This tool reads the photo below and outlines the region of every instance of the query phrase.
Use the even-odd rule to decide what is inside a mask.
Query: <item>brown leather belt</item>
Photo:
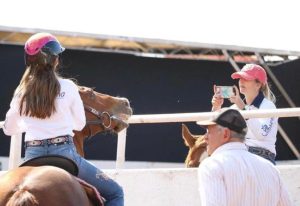
[[[64,135],[66,136],[60,136],[53,138],[46,139],[44,140],[40,140],[26,141],[25,144],[26,147],[43,146],[46,145],[59,145],[66,144],[72,141],[72,136],[68,135]]]

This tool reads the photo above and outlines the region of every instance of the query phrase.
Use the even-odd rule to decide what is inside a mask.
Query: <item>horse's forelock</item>
[[[204,138],[206,137],[203,135],[199,135],[197,138],[196,142],[195,143],[196,148],[202,147],[206,147],[207,143],[206,143]]]

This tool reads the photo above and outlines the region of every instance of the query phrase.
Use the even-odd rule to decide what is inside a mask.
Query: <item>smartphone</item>
[[[224,98],[229,98],[234,95],[234,90],[233,86],[216,86],[216,93],[220,93],[221,97]]]

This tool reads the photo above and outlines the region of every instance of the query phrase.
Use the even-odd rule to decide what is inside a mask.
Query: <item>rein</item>
[[[101,112],[97,110],[90,106],[84,104],[84,107],[85,111],[89,112],[98,118],[94,120],[86,120],[86,125],[89,131],[89,133],[88,137],[90,137],[92,136],[92,132],[90,127],[88,126],[91,125],[100,125],[104,130],[105,131],[110,131],[114,129],[110,127],[112,126],[112,123],[114,121],[119,122],[123,122],[123,120],[118,117],[114,115],[110,115],[109,112],[103,111],[105,112]],[[108,124],[105,124],[104,121],[105,116],[107,117],[109,121]]]
[[[98,118],[95,120],[86,120],[86,124],[87,124],[89,131],[89,135],[90,137],[92,133],[90,127],[88,125],[99,125],[103,127],[105,131],[106,130],[109,130],[111,126],[112,122],[113,116],[111,116],[108,112],[104,111],[105,112],[100,112],[92,107],[88,106],[89,105],[84,105],[84,109],[92,114]],[[106,125],[103,120],[105,116],[107,116],[109,121],[110,122]]]

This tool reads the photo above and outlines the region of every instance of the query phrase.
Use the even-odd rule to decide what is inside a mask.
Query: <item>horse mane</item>
[[[29,191],[25,188],[21,188],[23,189],[18,189],[11,197],[7,203],[6,206],[39,206],[39,203],[34,195]]]

